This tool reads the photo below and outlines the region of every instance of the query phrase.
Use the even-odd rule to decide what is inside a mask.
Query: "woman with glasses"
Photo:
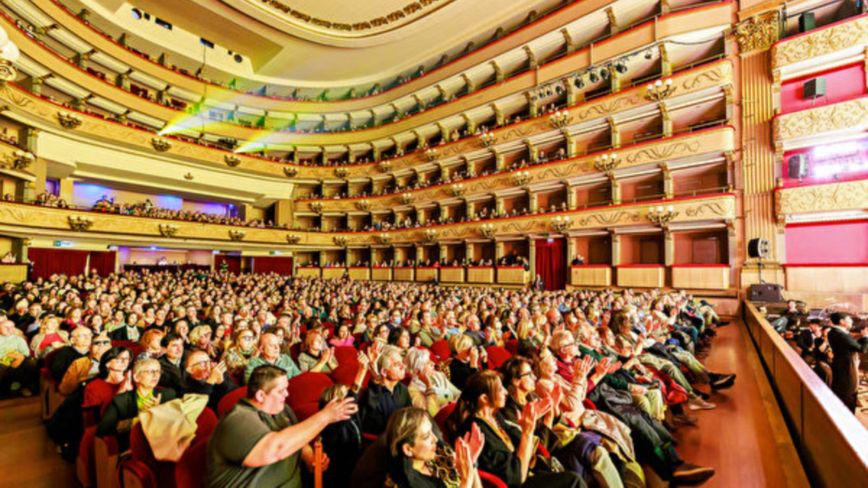
[[[234,334],[234,337],[224,356],[224,361],[227,367],[228,374],[234,378],[242,378],[247,367],[248,362],[257,356],[259,351],[256,345],[256,335],[252,330],[245,328],[237,328]]]
[[[94,377],[99,373],[100,367],[100,359],[111,347],[111,340],[105,333],[92,338],[89,354],[74,361],[67,370],[62,379],[59,390],[62,395],[69,395],[79,387],[84,382]]]
[[[133,383],[133,389],[116,395],[104,413],[97,429],[97,435],[101,437],[117,435],[121,453],[129,447],[129,436],[118,434],[128,434],[137,421],[139,414],[153,407],[172,400],[176,397],[174,390],[167,388],[157,388],[161,371],[159,360],[149,358],[140,360],[134,365],[132,377]]]
[[[212,359],[216,359],[218,355],[218,351],[212,342],[212,332],[210,327],[205,325],[201,325],[194,327],[190,334],[190,344],[195,348],[206,352]]]

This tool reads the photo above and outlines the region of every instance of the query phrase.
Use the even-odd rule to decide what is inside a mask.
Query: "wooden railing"
[[[868,431],[802,359],[771,326],[753,303],[746,302],[743,308],[744,320],[788,423],[790,431],[812,485],[819,487],[841,487],[858,485],[860,480],[868,479]]]

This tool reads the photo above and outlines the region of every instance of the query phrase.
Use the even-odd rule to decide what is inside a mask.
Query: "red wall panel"
[[[786,256],[787,264],[868,264],[868,221],[844,222],[822,224],[792,225],[786,227]]]
[[[826,71],[799,78],[792,79],[782,83],[781,92],[781,113],[784,114],[849,100],[860,97],[866,94],[865,71],[861,62],[836,68]],[[818,77],[826,78],[826,96],[816,98],[816,100],[803,98],[803,86],[805,82]]]

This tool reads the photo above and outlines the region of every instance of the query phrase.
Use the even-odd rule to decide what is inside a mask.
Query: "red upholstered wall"
[[[850,223],[844,222],[821,224],[789,225],[786,229],[786,254],[787,264],[793,265],[802,264],[863,264],[868,265],[868,221],[859,221]]]
[[[781,113],[784,114],[853,99],[866,95],[865,73],[862,62],[844,66],[819,73],[815,73],[804,77],[792,79],[782,83],[781,92]],[[826,78],[826,96],[813,99],[803,99],[803,86],[805,82],[818,77]]]

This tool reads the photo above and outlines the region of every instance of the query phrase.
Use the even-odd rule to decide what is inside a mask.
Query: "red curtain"
[[[253,271],[256,273],[270,273],[272,272],[288,276],[292,274],[293,261],[293,257],[255,257],[253,260]]]
[[[568,265],[566,255],[566,241],[563,239],[553,239],[549,242],[548,240],[536,240],[536,273],[540,275],[544,283],[544,290],[561,290],[565,288]]]
[[[90,268],[91,272],[103,277],[107,276],[115,271],[116,253],[115,251],[92,251],[90,254]]]
[[[222,263],[226,262],[228,266],[228,271],[232,273],[240,273],[241,267],[241,257],[237,256],[225,255],[220,254],[214,256],[214,269],[219,272],[222,268]]]
[[[29,279],[47,278],[54,274],[64,274],[68,276],[82,274],[85,269],[89,252],[76,250],[60,249],[28,248],[28,258],[32,265],[32,273]]]

